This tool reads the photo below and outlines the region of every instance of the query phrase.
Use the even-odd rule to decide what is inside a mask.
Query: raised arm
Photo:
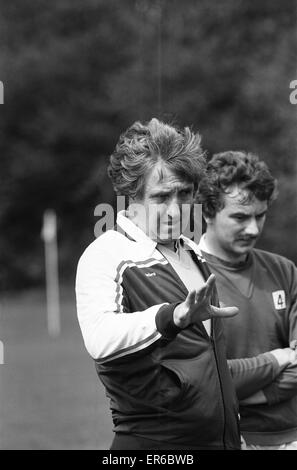
[[[214,276],[212,275],[202,288],[189,294],[184,302],[171,304],[165,303],[152,306],[142,311],[130,312],[128,304],[125,304],[124,295],[119,268],[112,258],[112,254],[104,249],[91,245],[85,252],[79,261],[76,282],[77,309],[79,322],[86,347],[90,355],[99,362],[107,362],[143,350],[162,337],[169,339],[173,338],[184,328],[193,323],[217,316],[231,316],[237,313],[238,308],[218,308],[210,305],[210,300],[214,283]]]
[[[175,305],[163,304],[155,305],[143,311],[131,312],[125,302],[123,289],[121,283],[121,275],[119,267],[113,258],[112,253],[101,246],[96,247],[93,243],[83,254],[78,265],[76,281],[77,313],[86,348],[91,356],[99,362],[107,362],[144,349],[156,341],[162,336],[156,325],[156,314],[164,316],[162,326],[166,330],[166,320],[172,316]],[[179,331],[171,322],[168,327],[168,335],[175,334]]]

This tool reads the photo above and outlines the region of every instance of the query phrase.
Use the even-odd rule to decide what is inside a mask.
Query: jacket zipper
[[[225,450],[226,448],[226,441],[225,443],[226,435],[226,410],[224,397],[222,383],[219,370],[217,357],[215,341],[214,340],[214,332],[213,319],[211,322],[211,334],[209,338],[210,340],[214,355],[216,363],[217,375],[218,375],[221,393],[223,408],[223,444]]]
[[[215,358],[217,374],[219,381],[222,400],[223,410],[223,445],[226,450],[226,409],[224,396],[223,391],[222,383],[219,370],[215,343],[214,338],[214,321],[212,318],[211,323],[211,333],[209,336],[205,328],[205,334],[208,336],[213,352]],[[211,273],[208,267],[203,265],[202,261],[200,260],[198,256],[194,256],[192,251],[190,251],[192,258],[196,263],[202,274],[205,280],[206,280]]]

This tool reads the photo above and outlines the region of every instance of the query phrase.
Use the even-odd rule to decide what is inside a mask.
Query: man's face
[[[194,187],[193,183],[185,181],[175,174],[163,164],[156,164],[147,177],[144,192],[144,196],[133,201],[132,212],[134,212],[132,219],[151,239],[163,244],[170,244],[179,237],[183,229],[188,222],[190,215],[190,209],[194,200]]]
[[[244,260],[247,254],[254,246],[262,231],[265,221],[267,209],[267,201],[261,201],[254,197],[248,200],[249,191],[242,189],[236,185],[230,188],[228,192],[224,197],[224,208],[217,213],[214,218],[207,220],[209,236],[218,256],[231,261],[239,261]]]

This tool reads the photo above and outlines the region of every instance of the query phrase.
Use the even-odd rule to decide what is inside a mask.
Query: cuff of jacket
[[[272,364],[272,368],[273,380],[278,376],[282,369],[281,368],[275,356],[270,352],[265,352],[267,353],[263,353],[263,356],[265,356],[269,359]]]
[[[176,326],[173,320],[173,312],[176,307],[180,302],[172,304],[162,306],[158,311],[155,318],[156,325],[157,329],[162,335],[166,339],[171,340],[175,338],[176,336],[182,329]]]
[[[277,403],[280,401],[279,394],[279,389],[277,383],[275,381],[281,371],[281,367],[280,367],[278,362],[274,355],[269,352],[265,353],[264,353],[272,359],[274,363],[274,377],[272,382],[268,385],[262,390],[267,400],[267,403],[269,406]]]

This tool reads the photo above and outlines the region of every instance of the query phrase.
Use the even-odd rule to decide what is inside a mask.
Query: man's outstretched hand
[[[190,291],[185,301],[178,305],[175,309],[173,315],[173,320],[176,326],[182,329],[186,328],[188,325],[217,317],[234,317],[239,311],[237,307],[216,307],[210,304],[215,282],[215,275],[212,273],[202,287],[196,290]]]

